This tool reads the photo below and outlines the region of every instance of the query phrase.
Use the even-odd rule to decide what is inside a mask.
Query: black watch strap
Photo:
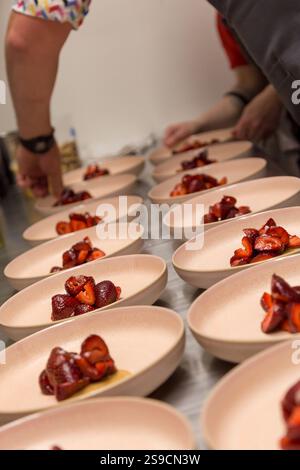
[[[245,106],[248,104],[249,104],[250,100],[243,94],[239,92],[235,91],[230,91],[226,93],[225,96],[232,96],[236,98]]]
[[[55,145],[54,128],[51,133],[52,134],[39,136],[31,139],[24,139],[20,136],[19,135],[19,140],[22,146],[29,151],[33,153],[41,155],[46,153]]]

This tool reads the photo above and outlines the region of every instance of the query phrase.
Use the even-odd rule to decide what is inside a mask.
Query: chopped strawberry
[[[289,322],[292,333],[300,333],[300,304],[298,303],[293,303],[289,305]]]
[[[263,309],[267,312],[272,308],[273,304],[273,302],[272,295],[268,293],[264,293],[261,299],[261,305]]]
[[[76,298],[80,303],[87,304],[92,306],[94,305],[96,300],[95,293],[95,285],[94,280],[89,280],[84,286],[83,288],[77,296],[76,294]]]
[[[66,222],[58,222],[56,226],[56,230],[57,234],[62,235],[64,235],[72,232],[72,229],[70,223]]]
[[[65,288],[67,293],[72,296],[76,296],[77,295],[83,290],[85,285],[89,282],[91,281],[94,283],[93,277],[80,275],[81,276],[73,276],[68,279],[65,284]]]
[[[280,238],[278,238],[274,236],[270,236],[266,234],[263,234],[256,238],[255,242],[254,247],[256,251],[269,251],[278,252],[283,251],[284,247],[284,245]]]
[[[300,238],[297,236],[290,236],[289,241],[289,247],[292,248],[300,248]]]
[[[251,259],[250,264],[252,264],[260,262],[267,261],[275,257],[276,255],[270,252],[268,253],[261,253],[257,255]]]
[[[253,247],[251,239],[247,237],[243,237],[242,242],[244,249],[239,249],[234,252],[234,256],[237,258],[241,258],[241,259],[245,258],[249,258],[252,256],[253,252]]]

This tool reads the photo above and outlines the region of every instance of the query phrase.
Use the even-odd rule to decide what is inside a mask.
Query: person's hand
[[[166,129],[164,136],[164,144],[168,147],[172,147],[184,139],[190,136],[199,131],[199,125],[194,121],[187,121],[189,122],[184,122],[171,125]]]
[[[49,193],[49,187],[53,195],[57,197],[61,194],[63,187],[59,150],[56,144],[48,153],[40,155],[33,154],[20,145],[17,150],[18,173],[17,178],[18,185],[23,188],[30,188],[36,197],[46,197]]]
[[[277,128],[279,124],[282,109],[282,105],[276,92],[271,85],[253,99],[245,108],[233,132],[234,137],[241,140],[249,140],[255,142],[262,140],[270,136]]]

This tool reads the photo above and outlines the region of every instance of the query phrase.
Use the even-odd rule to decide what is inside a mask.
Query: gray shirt
[[[300,126],[300,104],[296,104],[291,100],[295,90],[292,86],[295,81],[300,79],[300,0],[208,0],[226,19],[228,23],[234,30],[254,61],[277,90],[282,99],[285,106],[294,118]]]

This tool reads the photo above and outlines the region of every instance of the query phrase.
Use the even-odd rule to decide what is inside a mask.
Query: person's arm
[[[230,127],[236,124],[242,113],[244,108],[244,103],[237,97],[230,95],[224,95],[219,101],[206,112],[194,119],[190,121],[173,124],[166,129],[164,137],[164,144],[171,147],[177,143],[195,133],[207,131],[221,128]],[[233,91],[238,93],[245,97],[245,99],[249,101],[263,89],[266,83],[264,78],[256,67],[250,64],[234,68],[235,83],[229,91]]]
[[[71,25],[37,19],[28,16],[13,12],[10,19],[6,39],[6,62],[10,88],[16,114],[18,128],[20,137],[24,139],[30,139],[51,133],[52,129],[50,111],[50,102],[56,78],[60,51],[71,30]],[[31,188],[36,195],[41,196],[47,194],[48,189],[47,180],[55,195],[59,195],[62,189],[62,180],[58,147],[54,145],[49,152],[39,155],[30,152],[20,145],[17,151],[17,156],[19,167],[19,182],[22,186]]]
[[[233,132],[234,137],[238,139],[246,139],[255,142],[268,138],[278,127],[281,115],[283,109],[283,105],[275,89],[272,85],[268,85],[265,89],[252,100],[245,108]]]

